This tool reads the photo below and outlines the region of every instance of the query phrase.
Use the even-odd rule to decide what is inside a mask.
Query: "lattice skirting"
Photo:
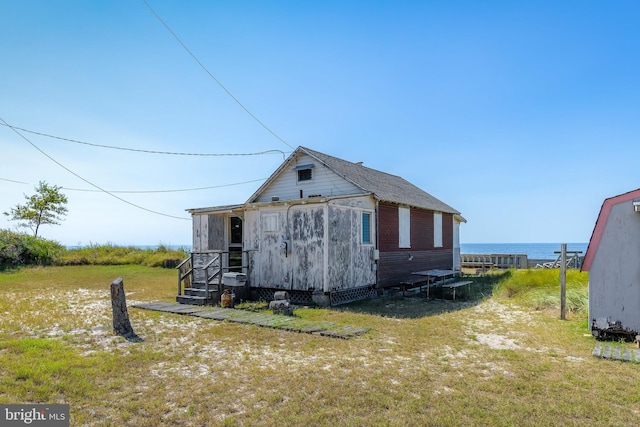
[[[377,293],[375,289],[371,286],[364,286],[366,287],[355,288],[333,291],[330,294],[330,300],[332,306],[365,299],[376,297]]]
[[[294,304],[299,304],[308,305],[313,304],[312,297],[312,292],[307,291],[291,290],[268,288],[252,288],[252,293],[257,291],[258,297],[259,300],[268,301],[274,300],[274,293],[278,291],[285,291],[289,294],[291,302]]]

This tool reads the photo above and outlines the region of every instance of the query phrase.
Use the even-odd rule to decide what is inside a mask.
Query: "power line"
[[[213,186],[199,187],[195,188],[160,190],[107,190],[111,193],[143,194],[164,193],[198,191],[242,185],[252,183],[265,181],[268,178],[262,178],[260,179],[250,180],[236,183],[224,184]],[[65,187],[59,187],[67,191],[92,192],[102,192],[102,190],[84,189]],[[0,178],[0,180],[27,185],[31,185],[30,183],[14,180],[4,178]]]
[[[84,145],[103,148],[151,154],[186,156],[222,157],[225,156],[254,156],[278,153],[282,155],[284,160],[287,154],[283,151],[274,149],[260,152],[248,153],[201,153],[173,152],[138,149],[108,145],[98,144],[62,137],[10,125],[6,123],[0,123],[2,125],[25,132],[51,138]]]
[[[49,159],[68,172],[95,188],[129,205],[145,211],[159,215],[176,219],[191,221],[191,218],[180,217],[155,211],[138,205],[124,199],[104,189],[79,175],[56,160],[23,135],[16,129],[15,129],[10,125],[0,116],[0,121],[2,122],[15,132],[20,137]]]
[[[144,194],[159,193],[188,192],[191,191],[198,191],[219,188],[223,188],[227,187],[240,185],[257,182],[261,182],[266,180],[266,178],[261,178],[263,179],[259,179],[235,183],[212,186],[194,188],[184,189],[156,190],[108,190],[112,193]],[[95,192],[99,192],[99,190],[85,189],[68,188],[62,187],[64,189],[71,191]]]
[[[146,0],[142,0],[146,6],[159,21],[171,34],[185,50],[204,71],[221,87],[226,94],[230,97],[252,118],[261,126],[265,129],[277,139],[288,147],[293,150],[294,148],[278,135],[259,119],[246,107],[216,78],[185,44],[155,11]]]
[[[30,184],[25,182],[14,180],[4,178],[0,178],[0,180],[10,182],[22,184],[28,185]]]

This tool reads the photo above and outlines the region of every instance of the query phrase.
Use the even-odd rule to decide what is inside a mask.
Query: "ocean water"
[[[554,251],[561,251],[561,243],[461,243],[461,254],[526,254],[529,259],[542,259],[555,260],[559,254],[554,254]],[[567,243],[567,251],[582,251],[581,257],[585,255],[588,243]]]

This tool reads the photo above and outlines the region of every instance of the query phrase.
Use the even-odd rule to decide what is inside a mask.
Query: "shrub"
[[[538,310],[550,308],[558,308],[560,304],[560,269],[529,269],[527,270],[514,270],[496,285],[494,292],[497,296],[512,299],[522,305]],[[582,273],[577,270],[569,269],[567,273],[566,284],[566,306],[569,311],[582,313],[588,311],[588,273]]]
[[[3,229],[0,232],[0,268],[7,268],[28,265],[45,265],[50,264],[64,251],[64,247],[57,242],[22,233],[13,232],[9,230]]]

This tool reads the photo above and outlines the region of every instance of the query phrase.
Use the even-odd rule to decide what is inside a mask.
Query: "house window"
[[[277,211],[272,213],[262,213],[263,231],[266,232],[278,232],[279,230],[280,215]]]
[[[410,239],[410,209],[408,208],[398,207],[399,221],[399,248],[411,248]]]
[[[371,214],[369,213],[363,212],[362,215],[362,243],[365,244],[370,244],[371,242]]]
[[[308,181],[312,180],[312,170],[314,166],[313,164],[308,164],[306,165],[301,165],[296,167],[295,169],[297,172],[297,181],[299,182],[304,181]]]
[[[434,212],[434,247],[443,247],[443,233],[442,212]]]

